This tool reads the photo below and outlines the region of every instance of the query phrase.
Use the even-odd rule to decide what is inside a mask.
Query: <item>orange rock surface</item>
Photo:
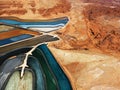
[[[120,84],[119,86],[120,80],[120,47],[120,7],[120,1],[118,0],[0,0],[0,15],[1,17],[6,16],[15,16],[24,19],[36,19],[34,18],[40,19],[55,18],[59,17],[68,16],[69,20],[70,20],[68,24],[62,29],[56,32],[53,32],[53,34],[57,34],[60,38],[60,40],[54,43],[49,44],[49,47],[51,51],[54,55],[56,59],[66,73],[70,80],[72,84],[74,90],[120,90]]]
[[[39,19],[43,18],[47,18],[55,14],[56,16],[59,13],[65,13],[69,11],[71,7],[69,2],[66,0],[24,0],[26,1],[22,0],[0,0],[1,4],[0,2],[0,16],[15,16],[21,18],[23,18],[32,19],[37,17]]]

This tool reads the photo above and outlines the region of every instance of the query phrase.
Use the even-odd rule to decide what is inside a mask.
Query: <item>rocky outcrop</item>
[[[18,17],[19,16],[21,18],[27,18],[28,16],[28,20],[30,18],[32,19],[36,17],[38,17],[38,19],[41,18],[43,18],[47,16],[47,17],[51,17],[50,16],[55,14],[56,16],[58,13],[62,13],[69,12],[71,7],[69,2],[66,0],[24,0],[26,1],[22,0],[0,0],[1,4],[0,2],[0,16],[14,16]]]
[[[39,19],[54,18],[59,17],[68,16],[70,20],[68,24],[62,29],[58,31],[53,33],[53,34],[57,34],[60,38],[60,40],[54,43],[49,44],[49,47],[51,51],[54,55],[56,59],[63,69],[69,78],[74,88],[74,89],[81,90],[120,90],[120,69],[119,71],[120,65],[119,59],[120,57],[120,8],[119,10],[120,5],[120,1],[118,0],[46,0],[0,0],[0,15],[1,17],[6,16],[14,16],[25,19],[35,19],[35,18]]]
[[[69,15],[70,19],[70,22],[68,26],[61,32],[57,32],[64,41],[62,43],[58,43],[58,45],[56,45],[56,47],[64,49],[69,47],[65,47],[66,46],[61,44],[69,44],[70,49],[81,49],[96,48],[102,50],[103,52],[107,52],[111,53],[115,52],[120,53],[120,23],[120,13],[119,4],[120,2],[116,0],[107,1],[101,0],[98,1],[94,0],[84,0],[78,3],[77,2],[78,7],[72,7],[70,13],[71,13],[76,11],[77,12],[71,15]],[[74,1],[72,6],[76,5]],[[61,47],[62,45],[63,47]]]
[[[91,40],[92,44],[96,47],[105,51],[109,51],[114,52],[112,51],[119,52],[120,52],[120,25],[119,26],[120,20],[120,11],[119,6],[108,6],[103,4],[102,6],[101,4],[95,5],[97,4],[93,5],[95,4],[86,6],[84,12],[85,16],[88,29],[87,28],[88,35]],[[109,3],[111,4],[110,1]]]

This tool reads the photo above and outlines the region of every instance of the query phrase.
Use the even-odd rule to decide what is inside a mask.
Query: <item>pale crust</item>
[[[57,49],[53,47],[49,46],[49,48],[55,57],[57,61],[65,72],[66,74],[70,80],[73,87],[73,90],[119,90],[120,88],[120,84],[119,86],[120,80],[120,61],[117,57],[102,53],[96,51],[92,52],[89,50],[79,50],[81,51],[75,50],[65,50]]]

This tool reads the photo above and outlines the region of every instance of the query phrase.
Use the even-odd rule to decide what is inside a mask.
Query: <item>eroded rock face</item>
[[[100,5],[96,5],[92,4],[94,5],[89,5],[85,7],[85,9],[84,14],[85,12],[86,22],[88,27],[87,32],[88,30],[88,34],[92,42],[95,46],[96,47],[106,51],[108,50],[112,52],[113,51],[120,52],[120,46],[119,48],[120,44],[120,11],[119,6],[108,6]]]
[[[27,16],[29,20],[30,18],[32,19],[36,17],[38,17],[38,19],[45,17],[50,17],[50,16],[55,14],[55,15],[59,13],[64,13],[69,11],[71,6],[70,7],[70,3],[66,0],[0,0],[1,4],[0,2],[0,15],[3,16],[14,16],[18,17],[19,15],[19,18],[27,18]]]
[[[72,15],[70,15],[71,20],[69,24],[66,28],[62,33],[59,33],[61,37],[64,41],[61,46],[65,43],[65,42],[71,46],[70,48],[75,49],[81,49],[81,48],[85,49],[90,47],[91,48],[97,48],[105,52],[120,52],[120,15],[120,8],[119,10],[120,5],[120,1],[118,0],[110,0],[112,1],[104,0],[98,0],[100,1],[92,0],[81,0],[83,1],[78,0],[80,1],[78,3],[74,2],[70,2],[72,3],[72,7],[70,13],[77,11]],[[65,49],[65,45],[64,47],[60,47],[59,44],[58,43],[58,47]],[[76,5],[77,7],[74,6]]]
[[[20,18],[34,19],[35,18],[39,19],[48,18],[54,18],[58,17],[67,16],[69,17],[70,21],[67,26],[63,29],[59,31],[58,30],[55,34],[59,35],[61,39],[62,40],[58,42],[53,45],[57,48],[66,49],[82,49],[97,48],[106,52],[120,52],[120,8],[119,10],[120,5],[120,1],[118,0],[71,0],[48,0],[50,1],[42,0],[24,0],[26,1],[20,0],[0,0],[0,16],[16,16]]]
[[[9,0],[0,0],[0,16],[16,16],[22,18],[33,19],[37,18],[37,19],[62,17],[63,16],[68,16],[70,20],[66,27],[54,33],[58,35],[61,39],[60,41],[51,44],[52,48],[50,48],[56,59],[60,64],[62,67],[66,69],[69,74],[72,78],[74,85],[77,89],[78,90],[120,90],[120,69],[119,71],[120,65],[119,59],[120,57],[120,8],[119,10],[120,4],[120,0],[49,0],[49,4],[47,0],[39,0],[42,1],[36,0],[30,0],[32,1],[26,0]],[[111,53],[115,53],[113,57]],[[75,52],[73,51],[76,50]]]

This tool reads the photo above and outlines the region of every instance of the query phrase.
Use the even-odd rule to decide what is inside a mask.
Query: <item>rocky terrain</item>
[[[64,13],[68,12],[69,9],[70,11],[70,3],[65,0],[48,0],[50,1],[46,0],[24,0],[26,1],[20,0],[0,0],[1,4],[0,2],[0,16],[16,16],[23,19],[32,19],[36,18],[39,19],[43,18],[47,18],[49,17],[50,19],[50,16],[53,16],[59,13]],[[57,17],[56,15],[55,17]]]
[[[19,0],[1,0],[0,7],[0,16],[16,16],[20,18],[27,19],[41,19],[54,18],[59,17],[68,16],[70,20],[69,24],[62,30],[55,33],[58,34],[62,39],[62,41],[58,44],[54,45],[58,48],[67,49],[82,49],[80,48],[86,49],[89,47],[97,48],[102,50],[106,52],[120,52],[119,44],[120,46],[119,40],[120,36],[119,27],[120,29],[119,20],[120,13],[119,4],[119,0],[110,0],[112,1],[104,0],[98,0],[100,1],[92,0],[48,0],[50,1],[42,0],[25,0],[27,1]],[[63,44],[65,45],[60,45]]]
[[[0,17],[13,16],[15,16],[24,19],[42,19],[55,18],[59,17],[68,16],[70,21],[69,22],[64,28],[56,32],[53,33],[56,34],[60,37],[60,41],[53,43],[49,44],[49,47],[51,51],[52,52],[59,63],[70,79],[74,89],[81,90],[120,90],[120,69],[119,71],[120,65],[120,32],[120,1],[118,0],[48,0],[0,0]]]

